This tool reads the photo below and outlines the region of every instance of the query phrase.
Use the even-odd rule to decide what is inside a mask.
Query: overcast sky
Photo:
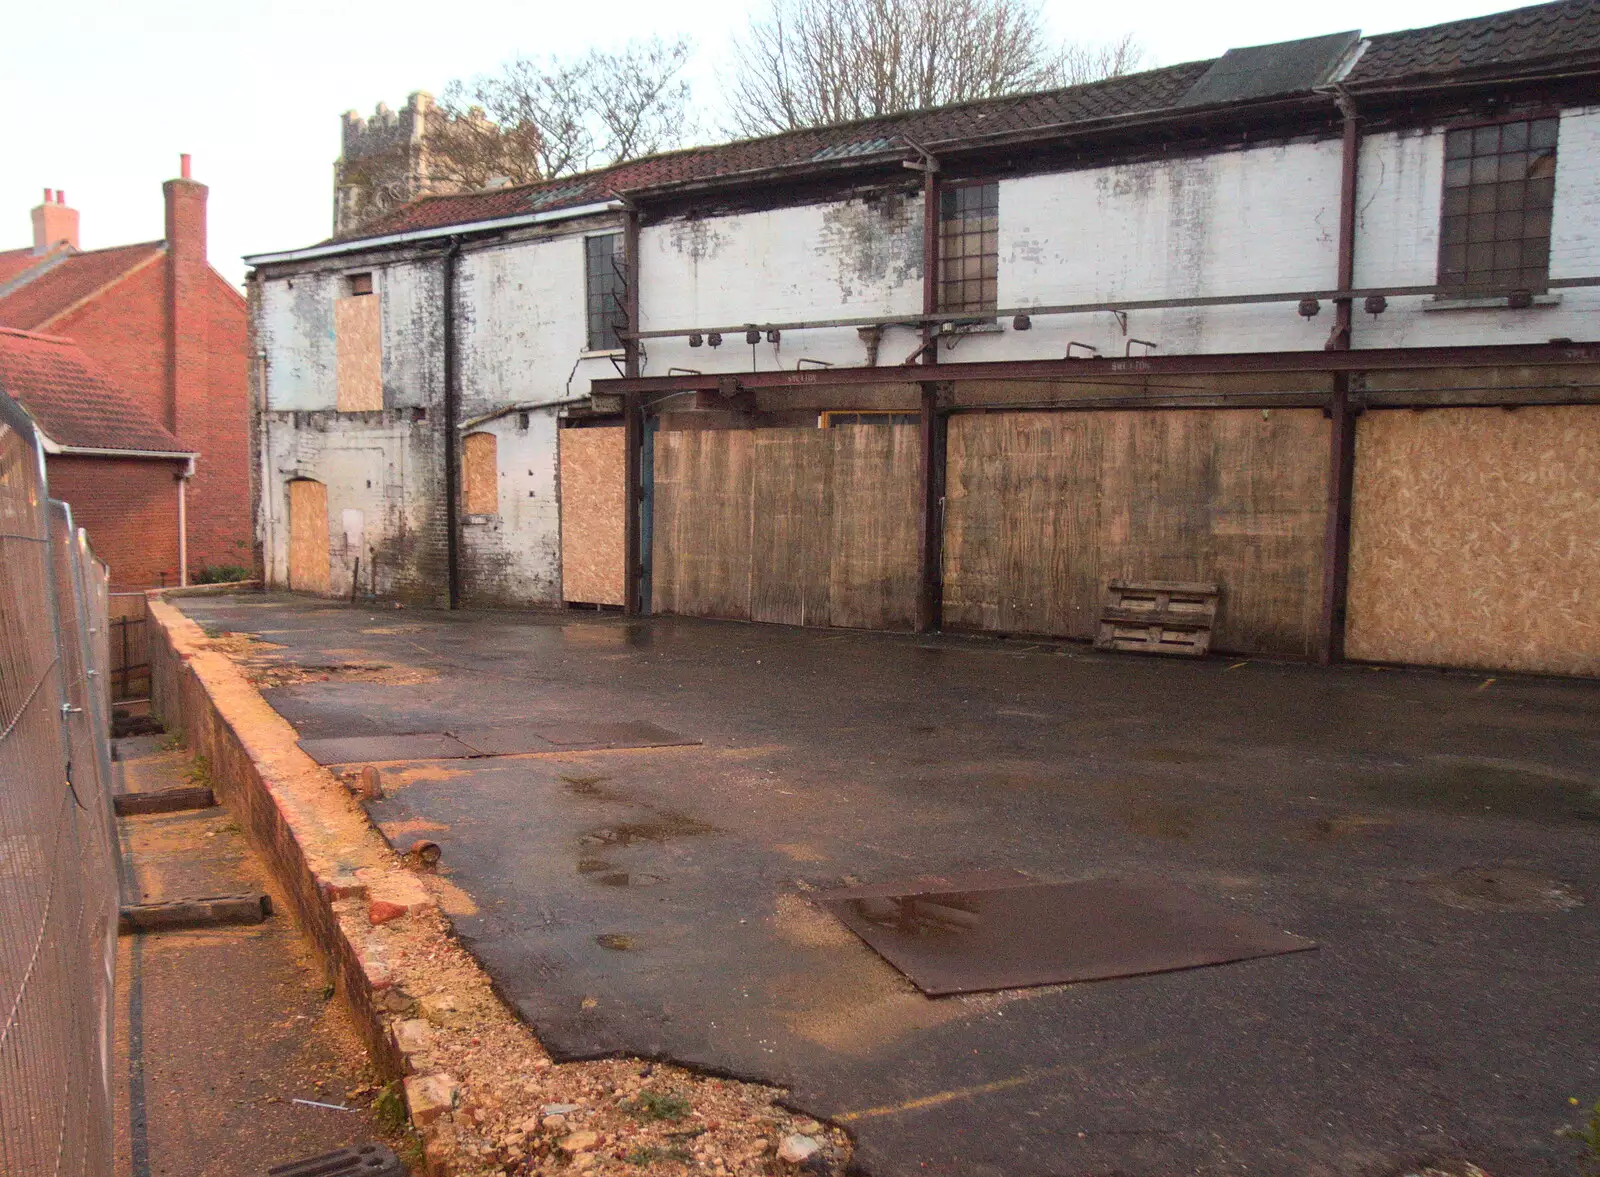
[[[162,236],[161,183],[177,173],[179,152],[193,154],[195,178],[210,185],[210,260],[229,279],[243,279],[240,255],[314,243],[331,232],[332,163],[339,151],[339,115],[352,107],[368,115],[379,100],[398,108],[412,89],[439,91],[450,78],[491,69],[513,53],[574,52],[638,35],[691,36],[697,49],[690,76],[699,102],[713,112],[731,33],[745,26],[753,0],[704,0],[696,5],[647,0],[565,3],[481,0],[459,5],[429,0],[254,0],[244,3],[221,0],[11,0],[0,23],[0,108],[9,111],[0,174],[0,249],[31,244],[29,216],[44,187],[60,188],[82,216],[81,245],[90,249]],[[1145,0],[1138,4],[1044,2],[1052,29],[1061,38],[1099,43],[1132,31],[1157,65],[1214,56],[1227,49],[1356,28],[1370,34],[1480,15],[1517,5],[1469,0],[1353,0],[1335,8],[1275,3],[1200,4],[1190,0]]]

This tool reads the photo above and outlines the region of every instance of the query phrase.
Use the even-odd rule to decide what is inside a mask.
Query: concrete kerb
[[[168,726],[182,731],[193,751],[207,758],[217,793],[260,852],[289,899],[295,919],[322,954],[337,993],[352,1012],[376,1068],[388,1079],[405,1079],[405,1088],[414,1122],[427,1138],[429,1122],[438,1115],[437,1093],[457,1088],[450,1075],[410,1075],[409,1054],[390,1032],[386,1012],[413,1004],[400,992],[374,933],[369,908],[392,904],[413,912],[436,907],[431,894],[403,865],[337,779],[298,748],[297,735],[226,656],[210,648],[205,632],[171,605],[152,596],[149,606],[153,632],[150,644],[153,708]]]

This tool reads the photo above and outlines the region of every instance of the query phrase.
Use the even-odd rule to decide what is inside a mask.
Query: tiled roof
[[[1376,36],[1345,81],[1352,86],[1487,68],[1531,64],[1544,60],[1600,52],[1600,0],[1564,0],[1478,18]]]
[[[185,453],[186,447],[109,378],[108,374],[73,342],[63,338],[0,327],[0,389],[22,404],[48,439],[64,446]]]
[[[583,174],[528,185],[421,199],[371,221],[344,239],[358,239],[524,215],[550,209],[569,208],[667,184],[737,175],[790,165],[867,157],[880,152],[905,152],[905,138],[924,145],[971,139],[1000,132],[1037,130],[1113,116],[1171,111],[1212,64],[1209,59],[1063,89],[956,105],[656,155]],[[1600,0],[1563,0],[1482,18],[1375,36],[1345,81],[1352,87],[1488,67],[1512,67],[1556,57],[1600,53]]]
[[[0,326],[32,330],[47,324],[60,313],[163,251],[165,242],[156,241],[74,254],[0,297]]]
[[[43,260],[46,255],[36,254],[30,247],[7,251],[0,251],[0,287],[3,287],[32,266]]]
[[[576,176],[520,186],[419,200],[362,226],[360,238],[501,218],[603,201],[620,192],[805,163],[866,157],[879,152],[905,153],[905,138],[924,144],[1171,107],[1210,65],[1199,61],[1066,89],[967,103],[651,156]]]

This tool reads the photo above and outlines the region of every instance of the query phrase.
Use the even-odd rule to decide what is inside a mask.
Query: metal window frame
[[[993,317],[998,304],[998,233],[1000,184],[998,179],[970,179],[940,184],[936,248],[938,280],[936,284],[938,312],[971,315],[976,319]],[[952,239],[946,228],[953,221],[947,214],[946,202],[959,198],[958,193],[976,188],[991,188],[994,195],[993,204],[996,223],[994,249],[983,249],[984,230],[965,230],[955,236],[963,241],[970,237],[978,238],[979,252],[974,255],[963,252],[960,259],[976,256],[980,264],[980,277],[975,279],[965,277],[953,279],[949,276],[951,263],[956,257],[946,248]],[[965,298],[966,290],[975,282],[981,291],[987,279],[981,275],[982,260],[990,257],[994,258],[995,276],[994,300],[980,299],[980,305],[975,305]],[[959,306],[949,297],[949,290],[960,287],[963,295]]]
[[[1557,125],[1557,142],[1549,149],[1559,170],[1560,158],[1559,139],[1561,111],[1542,106],[1534,109],[1496,116],[1458,120],[1440,127],[1446,140],[1442,143],[1438,247],[1436,257],[1436,282],[1449,290],[1436,296],[1442,299],[1472,297],[1475,292],[1502,289],[1506,284],[1494,277],[1511,271],[1506,267],[1475,268],[1468,266],[1464,255],[1460,282],[1452,281],[1448,276],[1456,271],[1446,269],[1446,249],[1459,245],[1463,250],[1474,244],[1500,245],[1541,239],[1524,235],[1502,238],[1496,235],[1483,242],[1446,242],[1445,223],[1455,217],[1445,212],[1447,195],[1452,191],[1470,192],[1504,183],[1499,179],[1489,182],[1452,186],[1447,183],[1448,137],[1454,133],[1470,132],[1484,128],[1550,121]],[[1550,249],[1551,235],[1547,233],[1542,239],[1547,243],[1540,278],[1526,287],[1529,293],[1538,294],[1549,290]],[[1554,174],[1552,174],[1549,206],[1530,209],[1526,203],[1518,211],[1525,216],[1531,211],[1553,215],[1555,199]],[[1507,153],[1498,150],[1492,155],[1470,154],[1462,158],[1469,160],[1496,158]],[[1519,265],[1516,269],[1524,278],[1532,267]],[[1487,280],[1473,281],[1474,272],[1487,275]],[[1474,213],[1454,214],[1470,222]]]
[[[624,234],[620,229],[584,235],[584,260],[586,351],[591,353],[617,351],[623,348],[624,342],[621,333],[627,329],[627,279]],[[609,260],[610,264],[609,289],[596,290],[596,280],[607,276],[596,268],[592,242],[610,240]]]

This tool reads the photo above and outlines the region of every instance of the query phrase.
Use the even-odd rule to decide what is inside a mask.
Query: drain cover
[[[831,892],[817,900],[928,995],[940,995],[1113,978],[1199,967],[1315,948],[1315,943],[1241,916],[1165,884],[1099,879],[1067,883],[1025,884],[1003,877],[901,887],[880,886]]]

